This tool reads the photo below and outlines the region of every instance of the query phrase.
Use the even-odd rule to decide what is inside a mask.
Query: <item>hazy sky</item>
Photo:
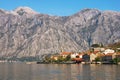
[[[55,15],[64,16],[71,15],[85,8],[95,8],[101,10],[109,10],[120,11],[120,0],[0,0],[0,8],[7,10],[13,10],[18,7],[21,6],[27,6],[40,13],[50,14],[51,15]]]

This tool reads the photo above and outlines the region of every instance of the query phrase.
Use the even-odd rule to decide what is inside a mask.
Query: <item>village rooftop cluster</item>
[[[92,47],[91,49],[84,52],[76,52],[78,53],[74,52],[67,52],[63,51],[57,54],[45,55],[44,56],[43,61],[46,63],[92,63],[99,64],[97,63],[102,64],[119,64],[120,62],[120,53],[119,48],[118,48],[114,50],[109,48],[99,47]]]

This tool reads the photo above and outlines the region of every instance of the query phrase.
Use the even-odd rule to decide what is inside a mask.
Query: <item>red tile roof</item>
[[[111,56],[115,53],[107,53],[109,54],[105,54],[105,56]]]
[[[73,53],[69,52],[62,52],[59,54],[64,55],[69,55]]]
[[[94,54],[96,54],[101,51],[94,51]]]
[[[120,53],[115,54],[118,55],[120,55]]]

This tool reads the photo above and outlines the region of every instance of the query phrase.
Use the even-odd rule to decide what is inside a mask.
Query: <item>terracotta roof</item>
[[[91,52],[87,52],[88,55],[93,54]]]
[[[96,54],[101,51],[94,51],[94,54]]]
[[[101,53],[96,55],[100,56],[99,57],[105,56],[105,54]]]
[[[109,54],[105,54],[105,56],[111,56],[115,53],[107,53]]]
[[[77,54],[80,56],[85,55],[83,54]]]
[[[120,55],[120,53],[115,54],[118,55]]]
[[[64,55],[69,55],[73,53],[69,52],[62,52],[59,54]]]

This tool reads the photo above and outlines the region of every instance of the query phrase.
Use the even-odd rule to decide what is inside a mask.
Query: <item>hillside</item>
[[[120,50],[120,40],[119,42],[111,43],[113,44],[108,44],[107,48],[108,47],[111,48],[116,50],[116,49]]]
[[[44,54],[57,53],[61,51],[61,50],[68,51],[81,51],[89,49],[89,48],[92,44],[99,43],[103,43],[104,45],[117,42],[120,40],[120,12],[110,11],[100,11],[96,9],[85,9],[77,13],[70,16],[52,16],[45,14],[41,14],[27,7],[19,7],[12,11],[8,11],[1,9],[0,12],[0,57],[17,57],[34,56],[38,56]]]

